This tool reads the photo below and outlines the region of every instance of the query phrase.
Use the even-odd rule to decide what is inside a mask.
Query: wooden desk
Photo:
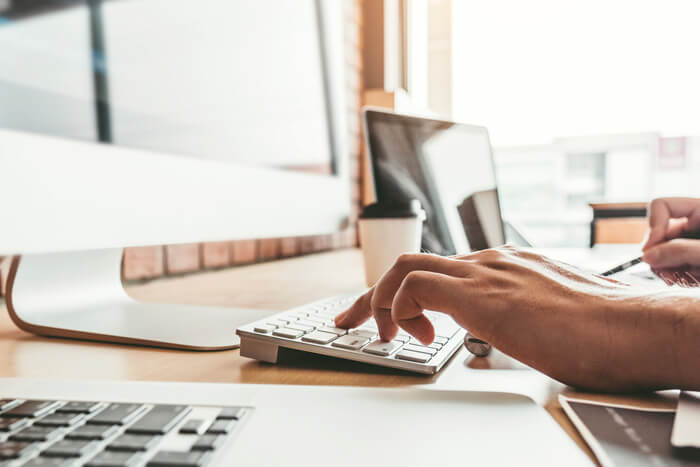
[[[427,377],[348,361],[294,352],[278,365],[263,364],[240,356],[237,350],[216,352],[193,352],[38,337],[19,330],[11,322],[4,307],[0,309],[0,377],[34,377],[68,379],[103,379],[202,382],[371,386],[398,386],[422,384],[449,384],[459,387],[464,382],[489,375],[489,369],[512,369],[516,381],[531,382],[533,378],[540,380],[547,393],[543,403],[550,413],[592,458],[592,455],[562,411],[556,399],[563,386],[497,352],[487,359],[473,359],[462,349],[438,375]],[[343,250],[335,252],[161,280],[128,287],[130,295],[143,300],[243,307],[265,310],[282,310],[331,295],[358,291],[364,289],[361,257],[358,250]],[[674,400],[655,395],[634,397],[595,395],[581,395],[585,397],[614,401],[669,406]]]

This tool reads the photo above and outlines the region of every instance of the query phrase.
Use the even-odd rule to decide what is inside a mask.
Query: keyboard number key
[[[309,342],[317,344],[327,344],[333,341],[339,337],[336,334],[318,331],[313,332],[308,334],[303,337],[301,341]]]
[[[408,344],[404,346],[405,350],[427,354],[431,356],[436,354],[437,352],[438,351],[433,348],[432,348],[420,345],[410,344]]]
[[[236,420],[230,419],[216,419],[212,424],[207,430],[207,434],[227,434],[233,429],[237,422]]]
[[[302,324],[297,323],[295,322],[296,323],[291,323],[287,325],[287,328],[290,329],[301,331],[303,331],[303,333],[307,333],[312,331],[316,328],[313,326],[309,326]]]
[[[147,467],[197,467],[205,464],[210,454],[205,451],[191,451],[187,452],[173,451],[160,451],[147,463]]]
[[[291,339],[295,339],[300,337],[304,335],[304,331],[288,328],[282,328],[274,331],[273,334],[275,336],[282,337]]]
[[[397,359],[420,363],[425,363],[430,360],[431,356],[427,354],[403,349],[395,355]]]
[[[136,464],[140,458],[140,454],[132,452],[110,451],[103,451],[86,463],[86,467],[110,467],[119,466],[130,467]]]
[[[349,332],[349,335],[363,337],[368,339],[372,339],[376,336],[376,332],[371,331],[364,329],[357,329]]]
[[[400,342],[393,341],[391,342],[384,342],[380,340],[377,340],[366,346],[363,350],[363,352],[381,356],[389,356],[401,348],[403,344]]]
[[[25,418],[5,418],[0,420],[0,431],[5,432],[14,430],[22,427],[29,424],[29,420]]]
[[[354,350],[358,350],[362,348],[369,340],[369,339],[359,336],[350,335],[346,335],[339,338],[331,344],[332,346],[347,349]]]
[[[347,334],[347,330],[345,329],[335,327],[331,326],[326,326],[328,327],[323,327],[319,329],[319,331],[333,333],[339,336],[342,336]]]
[[[264,324],[262,325],[258,325],[254,327],[254,331],[256,332],[268,334],[275,330],[279,326],[268,324]]]

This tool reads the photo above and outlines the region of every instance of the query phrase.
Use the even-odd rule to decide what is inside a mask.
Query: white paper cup
[[[398,206],[394,205],[386,206],[375,204],[367,207],[360,218],[359,223],[360,244],[363,252],[366,283],[369,287],[373,286],[394,263],[399,256],[404,253],[419,253],[421,248],[422,226],[425,219],[425,213],[420,207],[420,203],[415,201],[409,205]]]

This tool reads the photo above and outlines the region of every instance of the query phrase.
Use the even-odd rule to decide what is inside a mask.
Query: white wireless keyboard
[[[432,344],[425,346],[402,330],[392,342],[379,341],[375,320],[371,319],[356,329],[347,330],[334,327],[334,318],[350,306],[358,296],[354,295],[333,297],[289,310],[241,327],[236,330],[241,339],[240,355],[276,364],[280,347],[309,352],[420,373],[435,374],[461,346],[466,332],[448,316],[440,313],[427,311],[426,314],[435,327],[435,339]]]

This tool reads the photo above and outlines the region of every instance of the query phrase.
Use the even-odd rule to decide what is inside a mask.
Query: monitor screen
[[[365,114],[377,202],[418,199],[425,209],[427,217],[423,230],[422,247],[425,251],[443,255],[450,255],[502,244],[504,235],[490,143],[487,130],[482,127],[451,122],[413,117],[378,111],[368,110]]]
[[[242,0],[13,0],[0,3],[0,127],[12,129],[255,166],[334,174],[336,163],[333,148],[320,0],[269,0],[265,2]]]

